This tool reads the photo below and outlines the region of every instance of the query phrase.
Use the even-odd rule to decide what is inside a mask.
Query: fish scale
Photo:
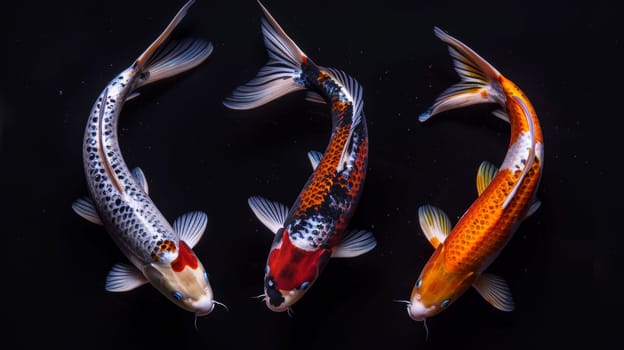
[[[432,116],[448,110],[480,103],[496,103],[500,107],[493,114],[511,124],[510,140],[500,169],[487,162],[482,163],[477,174],[477,186],[478,196],[451,230],[451,222],[442,211],[429,205],[422,206],[419,210],[419,219],[422,230],[435,250],[423,268],[413,288],[407,307],[408,315],[415,320],[422,321],[448,308],[472,285],[493,306],[504,311],[511,311],[514,307],[510,291],[503,279],[484,272],[502,251],[522,222],[537,209],[536,191],[540,181],[543,162],[543,142],[541,128],[534,108],[524,93],[512,82],[466,45],[435,27],[435,35],[449,45],[449,51],[454,60],[455,69],[462,81],[450,87],[439,96],[431,108],[420,116],[419,121],[426,121]]]
[[[133,90],[134,80],[128,77],[127,73],[119,76],[100,96],[90,115],[84,139],[84,148],[83,155],[85,171],[93,181],[86,182],[90,193],[109,232],[120,232],[121,234],[112,237],[120,244],[126,255],[144,264],[154,260],[154,253],[159,261],[171,262],[175,257],[171,252],[158,250],[158,242],[170,241],[177,245],[178,236],[146,193],[140,187],[124,161],[118,142],[117,127],[120,111],[129,92]]]
[[[259,219],[275,234],[267,260],[264,279],[264,294],[266,305],[270,310],[278,312],[289,310],[294,303],[301,298],[317,279],[331,257],[354,257],[365,253],[377,246],[373,234],[363,230],[347,232],[346,229],[361,195],[365,178],[368,153],[368,136],[363,110],[362,88],[354,78],[340,70],[318,66],[307,56],[285,32],[264,6],[259,3],[264,13],[262,21],[262,30],[270,61],[261,68],[255,78],[234,90],[231,96],[224,101],[225,106],[235,109],[248,109],[258,107],[288,93],[301,90],[308,90],[307,100],[326,104],[331,112],[332,130],[329,142],[323,154],[314,151],[307,154],[315,168],[289,210],[285,205],[258,197],[251,197],[248,201],[251,208]]]
[[[90,199],[78,199],[71,207],[84,218],[94,223],[103,224],[110,236],[133,266],[122,263],[114,265],[107,276],[105,287],[108,291],[118,292],[129,291],[148,282],[176,305],[199,316],[208,315],[216,303],[205,269],[192,250],[193,246],[201,239],[207,224],[207,215],[202,212],[190,212],[177,219],[172,227],[149,197],[147,183],[142,171],[138,168],[131,172],[123,157],[119,146],[117,129],[119,116],[124,103],[138,95],[135,90],[143,86],[184,72],[200,64],[211,54],[213,47],[211,43],[200,40],[186,40],[174,42],[159,50],[194,2],[189,0],[180,10],[158,38],[125,70],[109,82],[94,103],[86,124],[83,142],[83,162]]]

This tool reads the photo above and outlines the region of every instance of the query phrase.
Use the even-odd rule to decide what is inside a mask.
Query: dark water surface
[[[304,93],[294,93],[253,111],[236,111],[225,108],[221,102],[237,86],[251,79],[267,59],[260,29],[261,10],[255,1],[197,1],[173,37],[200,37],[214,42],[215,50],[205,63],[185,74],[141,90],[141,96],[125,105],[120,120],[120,145],[129,167],[141,166],[148,179],[152,199],[170,221],[190,210],[203,210],[210,216],[207,231],[195,250],[209,272],[216,299],[228,305],[199,320],[169,302],[149,285],[119,295],[104,291],[104,278],[113,264],[126,261],[103,228],[86,222],[71,211],[71,201],[87,193],[81,158],[82,135],[92,103],[110,79],[127,67],[163,29],[184,1],[104,1],[23,2],[4,12],[2,27],[4,82],[0,90],[0,157],[2,164],[4,242],[3,307],[3,341],[15,348],[63,347],[93,349],[460,349],[526,349],[603,343],[617,324],[607,325],[603,315],[621,306],[620,289],[606,286],[617,271],[612,265],[618,248],[606,223],[621,218],[605,208],[604,193],[619,199],[619,189],[610,187],[608,176],[615,173],[614,160],[622,159],[614,121],[622,118],[613,84],[621,81],[622,33],[616,31],[615,11],[598,0],[581,6],[570,2],[424,2],[391,0],[364,4],[358,1],[264,1],[285,30],[316,63],[345,70],[362,84],[370,139],[369,167],[364,192],[350,227],[372,230],[379,245],[363,257],[332,260],[311,290],[294,307],[294,315],[270,312],[255,296],[262,292],[262,277],[272,234],[257,221],[247,206],[248,196],[259,195],[291,205],[311,172],[306,152],[326,148],[331,125],[327,107],[304,101]],[[412,321],[398,299],[408,299],[415,280],[433,250],[418,226],[417,209],[426,202],[444,209],[454,224],[476,197],[475,176],[481,160],[501,164],[509,141],[509,125],[491,115],[492,106],[478,106],[445,113],[422,125],[417,118],[445,88],[458,81],[445,45],[432,34],[434,24],[465,42],[525,91],[540,116],[545,142],[545,168],[538,194],[543,206],[525,222],[489,270],[508,280],[517,308],[509,313],[496,310],[471,289],[446,311],[428,320],[428,340],[422,323]]]

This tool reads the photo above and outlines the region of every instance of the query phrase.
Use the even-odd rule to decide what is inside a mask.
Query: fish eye
[[[269,265],[266,265],[265,270],[265,275],[268,275],[270,271],[270,269]]]
[[[422,278],[419,278],[416,284],[416,288],[420,288],[422,285]]]
[[[440,305],[442,308],[446,308],[450,303],[451,300],[450,299],[446,299],[442,301]]]
[[[205,281],[207,281],[208,283],[209,277],[209,276],[207,272],[205,270],[203,274]]]
[[[310,283],[307,281],[304,282],[300,285],[298,289],[301,290],[302,290],[306,289],[309,285]]]
[[[178,291],[174,291],[172,294],[172,295],[176,300],[180,301],[184,298],[183,297],[182,293]]]

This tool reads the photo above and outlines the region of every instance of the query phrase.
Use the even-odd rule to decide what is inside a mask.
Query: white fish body
[[[77,200],[72,207],[81,216],[94,223],[102,224],[123,253],[133,265],[118,264],[113,267],[106,280],[106,289],[110,291],[128,291],[149,282],[170,300],[182,308],[201,316],[210,313],[214,307],[213,293],[205,269],[191,249],[199,241],[206,227],[207,215],[201,212],[191,212],[179,218],[171,226],[149,197],[147,182],[140,167],[130,171],[123,158],[118,141],[117,126],[121,109],[126,101],[136,96],[136,89],[150,83],[182,73],[200,64],[211,54],[213,47],[211,43],[199,40],[187,40],[161,47],[173,30],[181,21],[195,0],[191,0],[184,5],[163,32],[132,65],[119,74],[103,89],[92,109],[85,129],[83,149],[83,162],[90,198]]]

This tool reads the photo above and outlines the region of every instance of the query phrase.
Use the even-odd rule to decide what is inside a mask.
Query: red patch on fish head
[[[171,267],[175,272],[179,272],[183,270],[187,266],[195,270],[198,266],[198,262],[197,258],[191,248],[183,241],[179,241],[179,251],[178,256],[175,260],[171,262]]]
[[[284,291],[289,291],[301,287],[303,283],[308,283],[308,285],[315,281],[320,270],[328,260],[329,256],[329,251],[325,249],[319,249],[312,251],[307,251],[293,245],[291,240],[287,231],[283,229],[283,234],[281,246],[272,250],[269,255],[268,261],[269,271],[268,275],[275,284],[275,288]]]

